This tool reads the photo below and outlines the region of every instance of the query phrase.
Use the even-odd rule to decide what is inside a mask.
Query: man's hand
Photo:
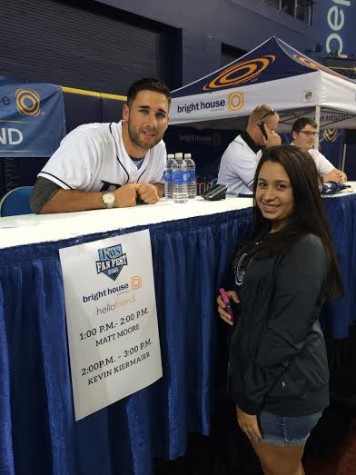
[[[266,125],[267,124],[264,124],[264,128],[267,135],[267,139],[265,139],[265,146],[268,148],[274,146],[282,145],[281,144],[281,138],[274,130],[270,131]]]
[[[135,184],[126,184],[115,190],[112,192],[115,196],[115,202],[114,207],[118,208],[125,207],[132,207],[136,205],[137,192],[139,185]]]
[[[152,184],[138,184],[137,187],[137,194],[138,196],[144,203],[149,204],[154,204],[158,202],[160,198],[158,192],[156,185]]]
[[[240,409],[236,406],[237,421],[241,429],[247,436],[251,440],[255,442],[259,442],[262,438],[262,436],[260,432],[256,415],[251,415],[246,413]]]
[[[346,173],[340,170],[338,170],[340,178],[340,183],[345,183],[348,179]]]
[[[338,169],[334,168],[327,174],[322,177],[323,181],[323,182],[334,181],[338,183],[343,183],[347,181],[347,177],[345,173]]]
[[[225,308],[225,304],[222,300],[221,296],[219,295],[217,299],[218,308],[218,312],[220,316],[221,319],[226,323],[231,326],[234,324],[230,315],[226,312]],[[233,300],[234,302],[238,304],[240,302],[238,297],[235,291],[230,290],[226,292],[229,297],[229,299]]]

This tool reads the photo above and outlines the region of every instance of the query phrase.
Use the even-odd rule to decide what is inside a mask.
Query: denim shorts
[[[259,426],[262,436],[262,442],[270,443],[276,445],[287,447],[288,446],[297,446],[304,445],[314,427],[317,423],[323,413],[320,412],[305,416],[297,416],[293,417],[287,416],[281,416],[264,411],[262,411],[258,417]]]

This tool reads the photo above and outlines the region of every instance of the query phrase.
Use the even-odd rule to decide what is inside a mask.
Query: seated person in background
[[[127,100],[122,111],[123,120],[118,123],[95,123],[81,125],[69,133],[62,141],[60,146],[40,172],[31,197],[31,207],[35,213],[71,212],[105,208],[136,206],[137,200],[150,204],[156,203],[163,194],[163,177],[166,160],[166,148],[162,139],[168,126],[171,97],[168,87],[159,79],[143,78],[133,83],[128,90]]]
[[[252,188],[255,171],[262,154],[262,148],[281,144],[281,138],[276,132],[279,121],[279,115],[268,105],[264,104],[255,108],[249,116],[246,130],[239,135],[229,144],[222,157],[220,164],[218,176],[218,183],[228,185],[227,193],[236,196],[241,193],[252,193]],[[263,127],[265,134],[262,131],[259,124]]]
[[[315,140],[315,136],[318,134],[317,129],[317,123],[312,119],[303,117],[298,119],[293,123],[292,130],[292,136],[293,140],[292,145],[296,145],[304,150],[308,151],[314,160],[317,167],[317,170],[322,182],[333,181],[340,183],[347,181],[347,177],[345,173],[335,167],[327,158],[314,148]]]

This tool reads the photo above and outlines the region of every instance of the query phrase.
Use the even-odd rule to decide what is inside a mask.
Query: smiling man
[[[166,160],[166,148],[162,139],[168,126],[171,97],[168,87],[161,80],[144,78],[135,82],[130,86],[127,97],[127,103],[123,106],[122,121],[118,123],[95,123],[81,125],[68,134],[62,141],[58,149],[40,172],[31,197],[31,206],[34,212],[41,213],[70,212],[106,208],[135,206],[137,202],[155,204],[163,194],[163,176]]]
[[[316,134],[318,134],[316,122],[312,119],[305,117],[301,117],[294,122],[292,128],[292,136],[293,140],[292,145],[296,145],[306,151],[308,151],[314,160],[317,167],[318,173],[323,182],[332,181],[339,183],[347,182],[347,177],[344,172],[334,167],[334,166],[327,158],[314,148]]]

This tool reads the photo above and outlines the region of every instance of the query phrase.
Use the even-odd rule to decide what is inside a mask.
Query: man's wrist
[[[153,185],[156,187],[157,193],[159,198],[162,198],[164,193],[164,188],[163,184],[157,183]]]
[[[114,194],[110,192],[104,192],[101,197],[103,202],[107,209],[110,209],[114,207],[115,205],[116,198]]]

